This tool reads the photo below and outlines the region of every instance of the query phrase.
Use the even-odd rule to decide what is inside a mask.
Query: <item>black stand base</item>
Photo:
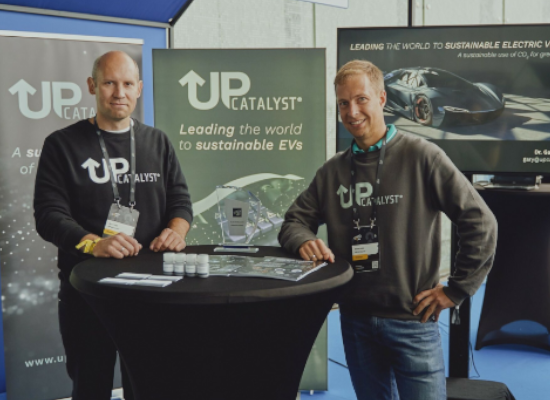
[[[471,380],[464,378],[447,378],[447,400],[516,400],[505,384],[497,382],[478,380]]]
[[[476,346],[476,351],[486,346],[506,344],[513,344],[526,345],[550,351],[550,335],[546,334],[533,334],[517,335],[499,330],[488,332],[482,339],[478,339]]]

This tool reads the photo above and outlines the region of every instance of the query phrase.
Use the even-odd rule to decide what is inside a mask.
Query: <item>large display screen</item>
[[[383,71],[387,96],[385,111],[386,123],[395,124],[399,130],[421,136],[439,145],[462,171],[482,173],[550,173],[550,26],[497,26],[420,28],[338,29],[338,68],[352,60],[359,59],[371,61]],[[352,137],[339,122],[337,132],[337,148],[340,152],[349,146]]]

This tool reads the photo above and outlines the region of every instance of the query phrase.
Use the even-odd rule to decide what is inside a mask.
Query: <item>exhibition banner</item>
[[[95,115],[95,97],[88,93],[86,79],[90,76],[94,60],[103,53],[112,50],[124,50],[141,65],[142,40],[0,31],[0,119],[0,250],[2,302],[7,389],[8,400],[43,400],[56,399],[71,396],[71,383],[65,371],[65,357],[58,326],[57,315],[59,281],[57,277],[57,249],[37,236],[33,214],[33,196],[35,175],[44,139],[54,131]],[[138,118],[142,115],[141,102],[134,115]]]
[[[252,241],[257,244],[278,246],[277,237],[285,212],[297,196],[308,186],[316,171],[325,162],[326,142],[325,49],[247,49],[221,50],[153,50],[155,119],[155,125],[169,136],[175,148],[190,190],[195,218],[187,241],[188,245],[203,244],[217,244],[222,242],[221,227],[228,226],[218,213],[218,197],[215,190],[217,185],[243,187],[261,200],[262,208],[259,229]],[[248,233],[253,222],[252,216],[249,221]]]
[[[219,213],[216,186],[221,185],[240,187],[250,192],[261,201],[262,207],[258,229],[252,239],[253,244],[278,246],[277,236],[286,211],[297,196],[308,186],[316,171],[326,160],[326,126],[325,49],[257,49],[217,50],[153,50],[155,125],[169,136],[174,146],[188,184],[193,204],[194,222],[186,241],[189,245],[222,243],[222,231],[228,224]],[[306,365],[300,386],[300,390],[327,390],[328,379],[327,328],[325,323],[319,334]],[[254,212],[250,212],[247,233],[252,232]]]

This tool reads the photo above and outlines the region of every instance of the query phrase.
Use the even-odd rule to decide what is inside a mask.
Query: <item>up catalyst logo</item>
[[[389,205],[398,204],[399,200],[403,199],[403,195],[396,194],[392,195],[382,195],[375,198],[373,196],[373,188],[370,182],[357,182],[353,190],[350,184],[349,190],[341,184],[335,194],[340,198],[340,205],[343,209],[347,209],[353,206],[355,196],[355,202],[357,206],[365,206],[370,207],[375,203],[378,205]],[[348,198],[346,201],[346,194]]]
[[[133,177],[129,172],[129,162],[124,158],[111,158],[110,163],[111,169],[116,182],[120,184],[128,184],[133,178],[136,183],[155,182],[160,181],[160,173],[136,173]],[[92,158],[89,158],[80,166],[87,171],[91,181],[97,184],[104,184],[110,181],[109,168],[105,159],[101,159],[101,164]],[[103,173],[103,176],[99,176],[97,172],[98,170]]]
[[[188,101],[193,108],[203,111],[210,110],[216,107],[219,103],[221,99],[224,106],[231,110],[260,110],[264,111],[295,110],[298,104],[303,102],[302,97],[296,96],[261,97],[257,96],[253,97],[244,97],[251,90],[251,79],[245,72],[210,72],[210,98],[206,101],[199,100],[198,95],[199,87],[203,87],[206,82],[199,74],[191,70],[178,81],[184,89],[187,85],[188,95]]]
[[[42,98],[42,109],[35,111],[30,109],[29,104],[29,96],[34,96],[38,90],[23,79],[21,79],[8,90],[13,95],[17,95],[19,108],[22,115],[30,119],[42,119],[49,116],[53,107],[54,112],[62,119],[73,120],[77,120],[94,117],[96,113],[93,107],[77,107],[82,99],[82,90],[78,85],[72,82],[53,82],[45,81],[41,82]],[[64,97],[63,93],[70,95]]]
[[[89,158],[80,166],[84,169],[87,169],[90,178],[94,183],[99,184],[107,183],[110,179],[109,172],[106,159],[102,159],[102,165],[93,159]],[[126,173],[129,171],[129,163],[126,159],[122,158],[111,158],[110,161],[112,171],[114,176],[117,177]],[[99,167],[103,167],[103,177],[99,177],[96,171]]]
[[[209,110],[214,108],[218,105],[220,98],[220,91],[222,102],[227,108],[231,108],[231,97],[242,96],[249,92],[251,85],[250,78],[245,73],[239,72],[210,72],[210,99],[204,103],[198,99],[198,86],[203,86],[206,81],[192,70],[179,80],[182,87],[188,86],[188,99],[192,107],[199,110]],[[231,89],[231,80],[237,80],[241,83],[239,88]],[[221,76],[221,92],[220,89],[220,74]]]

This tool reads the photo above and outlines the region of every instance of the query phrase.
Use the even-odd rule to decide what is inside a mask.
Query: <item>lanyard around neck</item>
[[[372,211],[370,219],[370,226],[372,227],[376,224],[377,216],[378,195],[380,183],[380,178],[384,162],[386,145],[386,141],[387,131],[383,138],[377,168],[376,177],[372,197]],[[353,208],[353,222],[358,229],[360,226],[360,219],[358,209],[357,210],[358,205],[353,203],[353,197],[357,197],[356,190],[356,184],[357,166],[355,162],[355,156],[353,152],[353,140],[352,144],[350,160],[351,164],[351,192]]]
[[[121,200],[117,184],[112,168],[105,142],[97,123],[97,116],[94,120],[94,123],[99,140],[104,159],[105,159],[111,180],[114,197],[114,201],[120,206],[120,200]],[[135,134],[132,122],[130,121],[131,154],[131,161],[130,194],[130,200],[129,204],[132,209],[136,205],[135,196],[135,191],[136,181],[135,182],[136,165]]]

